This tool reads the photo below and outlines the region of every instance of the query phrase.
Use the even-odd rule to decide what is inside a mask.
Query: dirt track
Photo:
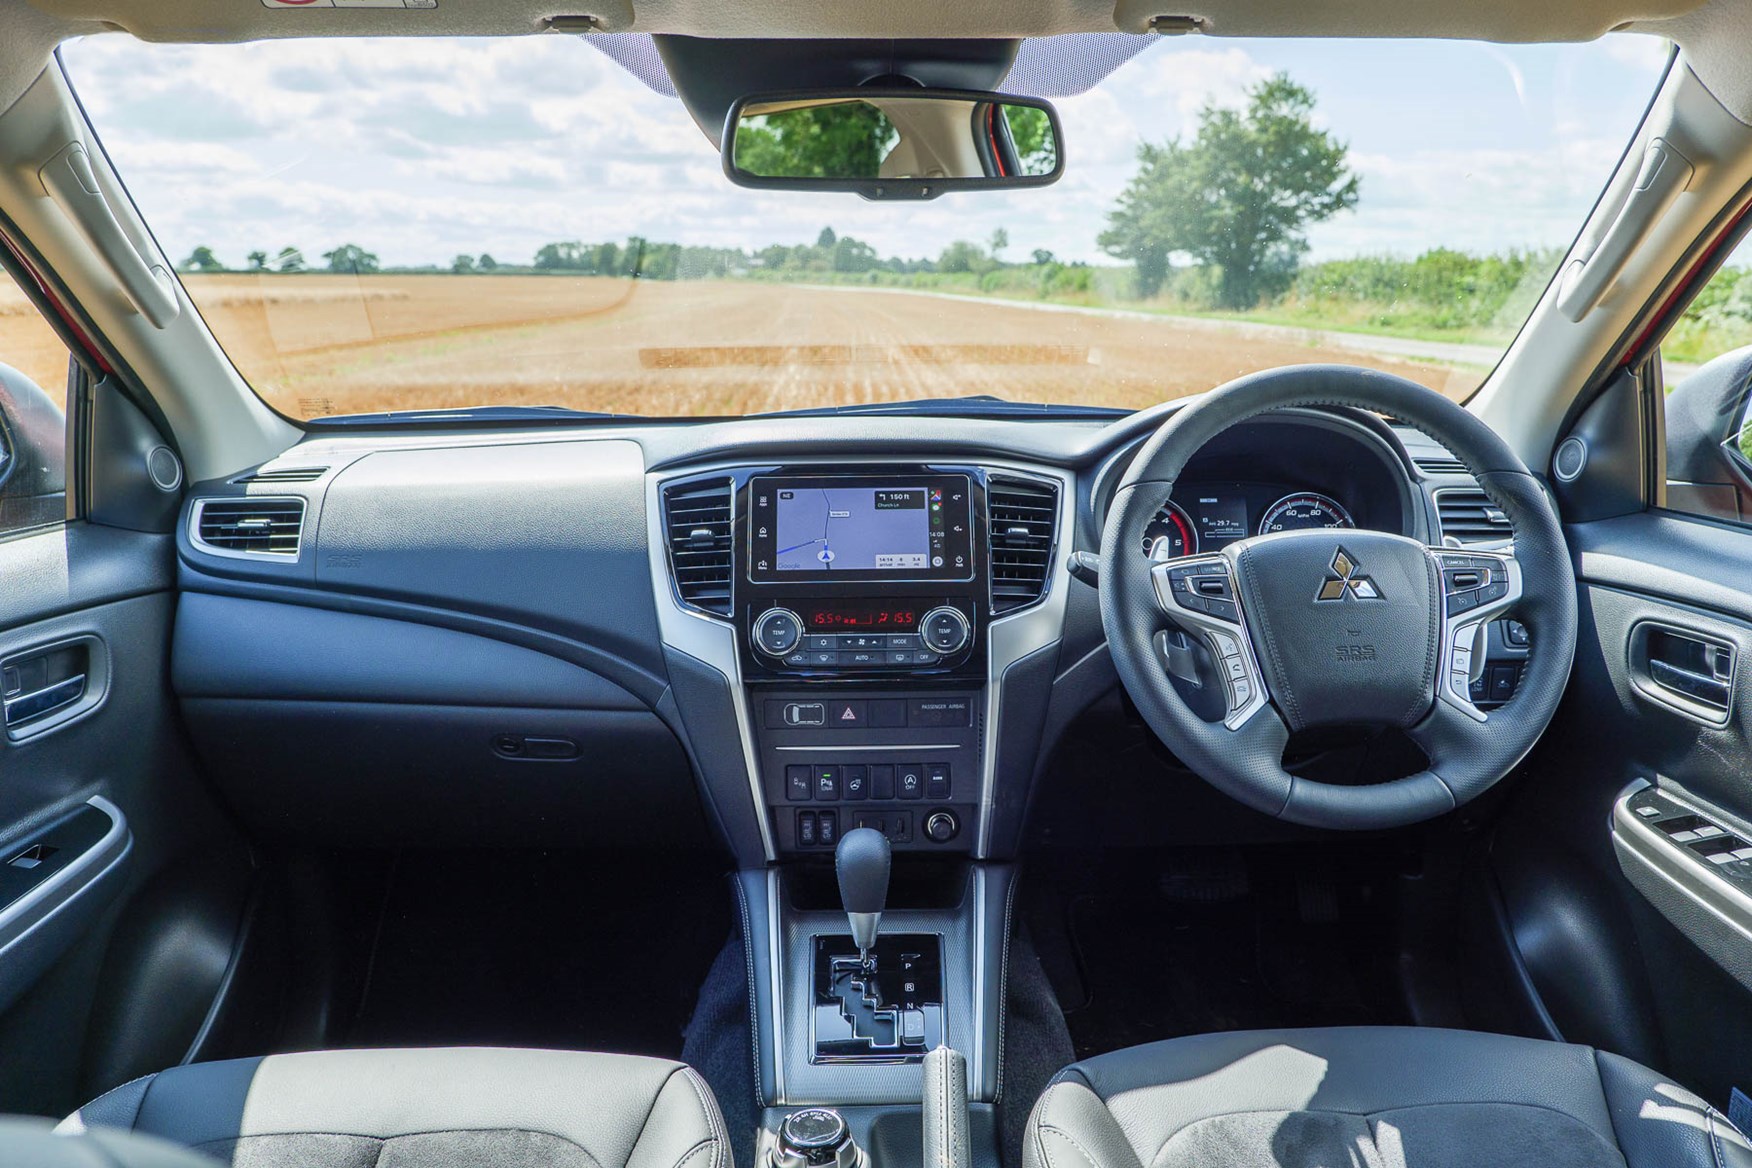
[[[638,413],[705,415],[983,393],[1019,400],[1142,406],[1211,387],[1240,374],[1269,366],[1325,360],[1372,365],[1456,394],[1476,385],[1478,373],[1390,357],[1178,321],[1043,312],[1015,303],[736,282],[666,282],[531,276],[227,276],[185,276],[190,293],[246,377],[279,409],[300,416],[388,409],[522,403]],[[18,363],[44,384],[59,384],[52,351],[24,338],[33,320],[6,312],[0,301],[0,353],[35,354]]]

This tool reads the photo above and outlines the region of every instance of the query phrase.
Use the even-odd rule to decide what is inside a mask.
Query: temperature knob
[[[972,630],[969,619],[958,609],[946,605],[931,610],[924,616],[919,625],[923,643],[927,649],[940,655],[951,655],[965,648],[971,640]]]
[[[783,657],[794,651],[802,641],[803,625],[797,614],[787,609],[774,607],[763,612],[756,620],[753,627],[753,640],[756,648],[765,654],[775,657]]]

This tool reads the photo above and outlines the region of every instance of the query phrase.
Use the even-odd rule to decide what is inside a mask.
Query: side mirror
[[[66,421],[64,414],[57,402],[19,370],[0,364],[0,532],[61,522],[66,519],[65,478]]]
[[[1716,357],[1687,376],[1669,391],[1665,405],[1667,505],[1679,510],[1741,521],[1752,506],[1752,392],[1752,345]]]
[[[931,199],[947,191],[1045,186],[1056,181],[1063,172],[1062,132],[1055,109],[1043,100],[987,92],[919,89],[864,88],[753,95],[739,100],[729,110],[722,139],[723,171],[737,185],[759,189],[855,192],[873,200]]]

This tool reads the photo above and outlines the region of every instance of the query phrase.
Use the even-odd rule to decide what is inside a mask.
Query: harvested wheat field
[[[1319,335],[1119,312],[1111,314],[892,290],[790,286],[744,281],[665,281],[525,275],[238,275],[184,276],[190,294],[244,375],[277,409],[300,418],[381,410],[540,403],[611,412],[700,416],[984,393],[1017,400],[1139,407],[1202,390],[1254,369],[1311,361],[1343,361],[1387,369],[1457,395],[1477,384],[1478,371],[1323,344]],[[10,345],[14,318],[0,314],[0,352]]]

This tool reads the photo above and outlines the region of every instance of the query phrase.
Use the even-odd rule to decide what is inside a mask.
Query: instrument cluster
[[[1352,528],[1359,526],[1345,503],[1328,494],[1280,483],[1222,482],[1214,483],[1182,483],[1145,529],[1142,549],[1152,560],[1163,561],[1193,554],[1213,552],[1249,536],[1316,528]]]

